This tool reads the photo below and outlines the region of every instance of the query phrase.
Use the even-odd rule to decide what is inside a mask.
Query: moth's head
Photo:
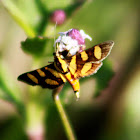
[[[55,52],[53,53],[54,57],[57,56],[55,57],[59,57],[63,59],[67,57],[69,52],[67,51],[69,50],[66,50],[60,51],[59,43],[56,44]]]
[[[53,52],[54,57],[62,57],[60,53],[60,50],[59,43],[56,43],[55,50],[54,54]]]

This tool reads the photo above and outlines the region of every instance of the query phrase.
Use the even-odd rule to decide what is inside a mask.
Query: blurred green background
[[[140,2],[137,0],[116,0],[105,0],[82,1],[70,0],[66,1],[38,0],[4,0],[0,2],[0,98],[0,140],[23,140],[30,139],[34,140],[37,138],[29,138],[29,133],[36,132],[45,131],[44,139],[53,140],[63,140],[67,139],[59,116],[54,104],[51,93],[53,91],[46,89],[42,89],[39,87],[30,87],[21,82],[17,81],[17,77],[24,72],[47,65],[49,61],[53,60],[52,51],[53,53],[53,46],[54,34],[58,32],[62,32],[72,28],[82,29],[93,38],[92,42],[88,41],[86,42],[87,48],[107,40],[114,40],[115,44],[107,60],[105,60],[103,66],[97,75],[80,80],[81,86],[81,98],[77,103],[72,90],[67,83],[65,87],[60,94],[60,97],[73,127],[78,140],[88,139],[89,140],[140,140],[140,134],[140,67],[139,63],[140,55],[140,24],[139,9]],[[41,35],[48,37],[39,49],[40,50],[38,54],[25,49],[21,48],[21,42],[25,41],[30,47],[30,41],[26,40],[27,36],[31,37]],[[57,26],[54,32],[54,28],[55,25],[50,22],[49,15],[54,9],[62,9],[66,11],[68,18],[62,26]],[[34,38],[31,43],[37,44]],[[95,98],[94,96],[97,91],[99,95]],[[32,49],[35,48],[33,44]]]

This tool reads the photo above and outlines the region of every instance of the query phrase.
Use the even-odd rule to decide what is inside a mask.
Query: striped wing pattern
[[[108,42],[104,42],[100,44],[93,46],[93,47],[86,50],[80,53],[78,53],[78,54],[66,59],[66,60],[69,65],[69,69],[71,73],[75,79],[78,78],[79,78],[83,77],[88,76],[97,72],[97,71],[102,65],[102,61],[109,55],[113,45],[114,45],[114,42],[112,41],[106,41]]]
[[[82,63],[82,65],[80,64],[77,65],[77,68],[73,76],[74,76],[75,79],[87,76],[89,76],[97,72],[100,67],[102,66],[102,62],[98,62],[100,63],[87,63],[83,65]]]
[[[66,82],[65,79],[62,74],[58,72],[54,66],[54,64],[49,64],[51,65],[48,65],[39,69],[36,69],[36,70],[25,73],[19,76],[18,79],[20,81],[22,81],[28,84],[33,86],[38,85],[39,85],[43,88],[45,88],[54,89],[58,87]]]

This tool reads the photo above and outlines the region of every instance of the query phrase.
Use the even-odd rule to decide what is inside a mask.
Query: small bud
[[[66,15],[64,11],[62,10],[57,10],[53,12],[51,16],[51,20],[53,23],[57,23],[59,25],[63,24],[66,18]]]

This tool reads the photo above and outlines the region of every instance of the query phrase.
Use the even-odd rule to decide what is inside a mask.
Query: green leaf
[[[35,57],[40,57],[45,55],[49,56],[50,54],[51,56],[54,49],[53,44],[54,42],[55,41],[47,38],[36,37],[34,38],[27,38],[25,41],[21,42],[21,47],[23,50],[25,52],[34,56]]]

